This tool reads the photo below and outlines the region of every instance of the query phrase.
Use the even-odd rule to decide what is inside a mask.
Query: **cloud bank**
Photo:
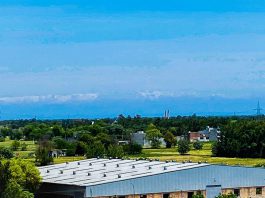
[[[89,93],[85,94],[81,94],[61,95],[53,95],[33,96],[26,96],[6,97],[0,97],[0,103],[5,103],[9,104],[18,103],[58,103],[77,102],[84,102],[93,101],[97,99],[98,98],[98,94],[94,93]]]

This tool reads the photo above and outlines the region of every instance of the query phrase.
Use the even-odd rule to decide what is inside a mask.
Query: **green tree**
[[[13,151],[9,148],[4,147],[0,147],[0,159],[6,158],[4,159],[9,159],[13,158],[14,154],[13,156]]]
[[[190,146],[188,141],[186,140],[179,140],[178,143],[178,148],[177,149],[180,154],[183,155],[189,152],[190,150]]]
[[[154,148],[159,148],[161,143],[159,139],[163,136],[162,135],[159,129],[158,130],[154,124],[149,124],[146,131],[146,135],[147,139],[151,142],[151,147]]]
[[[87,151],[88,147],[84,142],[80,141],[78,141],[76,147],[76,149],[75,154],[80,155],[85,155]]]
[[[88,145],[88,148],[86,153],[86,157],[89,158],[100,157],[104,157],[104,156],[106,152],[104,145],[99,141],[97,141],[92,144]]]
[[[54,145],[56,149],[66,149],[68,146],[68,142],[64,139],[61,137],[54,137],[52,140]]]
[[[108,147],[108,151],[107,153],[109,157],[113,157],[113,158],[117,157],[118,158],[122,158],[124,155],[123,147],[119,145],[111,145]]]
[[[168,132],[166,132],[164,136],[164,140],[166,143],[166,148],[172,148],[170,147],[175,146],[176,142],[176,138],[174,137],[173,132],[172,134],[169,130]]]
[[[18,140],[14,140],[11,145],[11,147],[13,151],[17,151],[20,146],[20,142]]]
[[[203,143],[199,141],[195,141],[193,144],[193,148],[196,150],[202,150],[203,146]]]
[[[38,188],[40,184],[41,179],[40,174],[38,170],[34,165],[33,163],[24,160],[18,159],[14,159],[10,160],[6,160],[0,161],[0,197],[9,198],[13,197],[26,198],[31,198],[33,194]]]
[[[81,141],[85,143],[86,144],[93,144],[94,140],[94,138],[91,134],[87,133],[83,133],[79,135],[81,136],[78,137],[78,141]]]
[[[42,166],[50,164],[53,162],[53,158],[50,152],[52,151],[53,147],[52,143],[50,141],[46,140],[43,140],[39,141],[35,154],[36,156],[36,162],[37,164]]]
[[[62,127],[57,125],[56,125],[52,127],[52,135],[55,136],[63,136],[64,135],[64,131]]]
[[[10,181],[6,186],[6,187],[3,193],[2,194],[1,198],[34,198],[34,194],[24,190],[22,188],[19,184],[14,181]]]

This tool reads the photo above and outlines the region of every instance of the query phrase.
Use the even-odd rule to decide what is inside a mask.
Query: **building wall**
[[[265,186],[265,170],[260,168],[253,168],[233,167],[227,166],[210,165],[181,171],[168,172],[166,173],[148,176],[118,181],[91,186],[86,186],[86,196],[90,198],[90,192],[92,191],[94,197],[103,196],[126,195],[135,193],[136,194],[146,194],[166,192],[176,192],[181,190],[186,191],[194,190],[195,191],[205,189],[207,185],[221,185],[223,189],[235,188],[242,186],[250,187],[255,186]]]
[[[265,198],[265,187],[262,188],[262,194],[260,195],[256,195],[256,187],[252,187],[248,188],[240,188],[240,198]],[[173,192],[169,194],[169,198],[187,198],[188,196],[188,192],[180,191],[178,192]],[[155,194],[147,194],[147,198],[163,198],[163,193],[157,193]],[[229,194],[234,192],[234,189],[222,189],[222,194]],[[129,195],[125,197],[128,198],[140,198],[140,195]],[[206,191],[204,190],[200,192],[206,197]],[[197,194],[197,191],[194,191],[194,194]]]
[[[256,187],[250,187],[246,188],[240,188],[240,198],[265,198],[265,187],[262,188],[262,194],[260,195],[256,195]],[[222,194],[229,194],[234,192],[234,190],[232,189],[222,189]]]

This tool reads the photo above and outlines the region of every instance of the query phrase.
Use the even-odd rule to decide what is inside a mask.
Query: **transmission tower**
[[[261,111],[263,110],[260,106],[260,104],[258,100],[257,108],[253,110],[255,110],[256,111],[256,115],[259,116],[261,115]]]

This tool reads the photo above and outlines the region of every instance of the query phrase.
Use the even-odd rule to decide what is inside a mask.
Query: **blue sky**
[[[162,115],[164,109],[170,109],[173,115],[186,115],[194,113],[205,115],[226,115],[235,113],[242,114],[251,114],[258,100],[265,104],[264,96],[265,80],[265,11],[265,0],[224,0],[220,1],[210,0],[170,0],[166,1],[158,0],[116,0],[80,1],[60,0],[55,1],[11,0],[1,0],[0,5],[0,80],[0,107],[2,114],[2,119],[19,118],[30,118],[36,116],[40,118],[93,117],[113,117],[120,113],[134,115],[139,113],[145,116],[155,116]]]

